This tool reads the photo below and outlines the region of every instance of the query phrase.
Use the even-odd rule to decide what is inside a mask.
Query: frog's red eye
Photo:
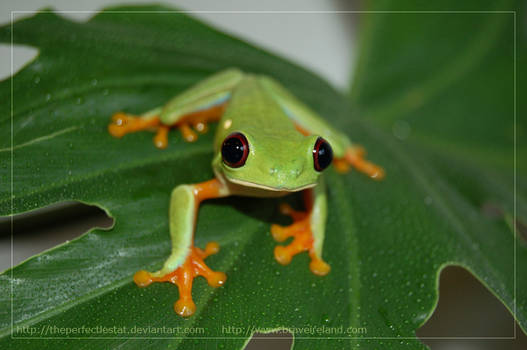
[[[316,141],[313,151],[314,166],[315,170],[321,172],[331,164],[333,158],[333,154],[332,149],[328,142],[321,137],[319,137]]]
[[[235,132],[226,137],[223,142],[221,150],[223,161],[228,166],[233,168],[237,168],[243,166],[247,159],[249,152],[249,145],[247,140],[245,136],[241,133]]]

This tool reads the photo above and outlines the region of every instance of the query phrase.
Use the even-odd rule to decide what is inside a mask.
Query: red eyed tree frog
[[[211,270],[204,261],[206,257],[219,251],[217,242],[209,242],[203,250],[193,245],[195,223],[200,203],[207,199],[236,195],[258,197],[282,196],[295,192],[302,192],[306,211],[297,211],[286,205],[281,205],[281,212],[291,217],[294,223],[288,226],[271,225],[270,231],[276,241],[281,242],[292,236],[292,242],[286,246],[276,245],[273,255],[279,264],[288,265],[294,255],[307,251],[311,260],[309,268],[315,275],[326,275],[331,268],[322,258],[327,210],[325,188],[321,172],[333,163],[337,170],[344,173],[352,166],[374,179],[381,179],[384,175],[383,169],[365,160],[364,151],[308,108],[276,81],[269,77],[244,73],[237,69],[228,69],[214,75],[190,88],[164,105],[137,116],[121,113],[115,113],[108,128],[111,135],[121,137],[128,133],[147,129],[156,131],[153,143],[159,148],[167,148],[167,134],[170,128],[179,128],[185,140],[191,142],[197,139],[197,132],[206,132],[208,122],[219,121],[215,136],[212,166],[215,176],[212,180],[194,184],[181,184],[172,191],[169,214],[172,251],[162,268],[157,272],[138,271],[134,276],[135,283],[142,288],[154,282],[169,282],[178,285],[179,297],[173,308],[180,316],[188,317],[195,312],[196,307],[191,295],[193,279],[198,276],[204,276],[211,287],[218,287],[226,282],[226,274]]]

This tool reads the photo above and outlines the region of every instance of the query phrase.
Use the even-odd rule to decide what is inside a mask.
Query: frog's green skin
[[[215,134],[214,149],[215,154],[212,165],[216,177],[227,185],[221,196],[235,195],[264,197],[282,195],[316,186],[314,212],[312,218],[314,242],[318,256],[322,254],[326,216],[326,198],[323,182],[317,185],[321,173],[314,169],[312,151],[318,135],[327,140],[332,147],[335,157],[340,158],[344,156],[345,149],[351,145],[350,140],[327,123],[289,93],[280,85],[270,77],[246,74],[236,69],[229,69],[211,77],[173,99],[164,107],[160,116],[163,123],[169,125],[176,123],[180,117],[196,110],[208,108],[215,103],[221,103],[229,99],[227,108],[220,120]],[[188,249],[192,246],[195,217],[195,204],[191,185],[179,185],[171,194],[170,224],[172,241],[172,253],[162,268],[157,274],[161,275],[172,271],[184,262]],[[221,147],[224,138],[234,132],[241,132],[246,136],[250,146],[250,153],[244,166],[239,168],[231,168],[222,162]],[[303,136],[295,127],[295,122],[313,135]]]
[[[214,105],[227,105],[216,130],[212,166],[217,181],[208,182],[216,185],[215,190],[202,197],[197,196],[203,184],[185,184],[177,186],[172,192],[169,215],[172,244],[172,253],[159,271],[152,273],[141,271],[142,275],[134,280],[143,287],[154,281],[174,281],[169,279],[177,269],[187,264],[193,253],[193,237],[198,208],[201,200],[234,195],[261,197],[281,196],[294,192],[306,190],[311,207],[306,223],[312,239],[309,253],[312,260],[326,266],[323,272],[310,265],[312,271],[321,275],[329,272],[329,266],[322,261],[322,255],[325,225],[327,213],[325,187],[321,175],[314,167],[313,150],[316,140],[320,136],[330,143],[335,158],[343,158],[352,146],[349,139],[319,117],[274,80],[265,76],[244,73],[237,69],[228,69],[212,76],[174,98],[164,106],[156,108],[142,115],[143,120],[158,118],[162,125],[171,126],[177,125],[187,116],[198,111],[210,110]],[[244,165],[238,168],[231,168],[222,161],[221,147],[224,139],[233,132],[240,132],[247,138],[249,145],[249,155]],[[194,312],[182,310],[193,304],[191,300],[184,305],[175,310],[186,317]],[[178,283],[181,298],[182,287]],[[293,255],[305,249],[298,249]]]

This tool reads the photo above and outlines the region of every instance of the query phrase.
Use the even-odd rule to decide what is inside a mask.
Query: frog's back
[[[216,134],[215,141],[215,149],[218,150],[224,138],[232,132],[242,129],[246,132],[252,134],[265,135],[271,138],[283,139],[284,137],[291,138],[301,138],[303,137],[295,128],[293,121],[287,116],[282,108],[270,94],[265,89],[262,85],[258,76],[250,74],[245,74],[243,78],[232,91],[230,100],[224,114],[220,120]]]

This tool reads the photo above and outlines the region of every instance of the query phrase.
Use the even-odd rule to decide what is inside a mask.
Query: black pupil
[[[319,138],[317,141],[315,149],[316,154],[315,161],[315,166],[316,170],[321,171],[328,167],[331,163],[333,158],[333,154],[332,149],[328,142],[323,139]]]
[[[225,163],[230,166],[237,167],[241,166],[244,162],[245,146],[241,138],[244,136],[238,135],[234,135],[225,139],[222,146],[222,156]]]

